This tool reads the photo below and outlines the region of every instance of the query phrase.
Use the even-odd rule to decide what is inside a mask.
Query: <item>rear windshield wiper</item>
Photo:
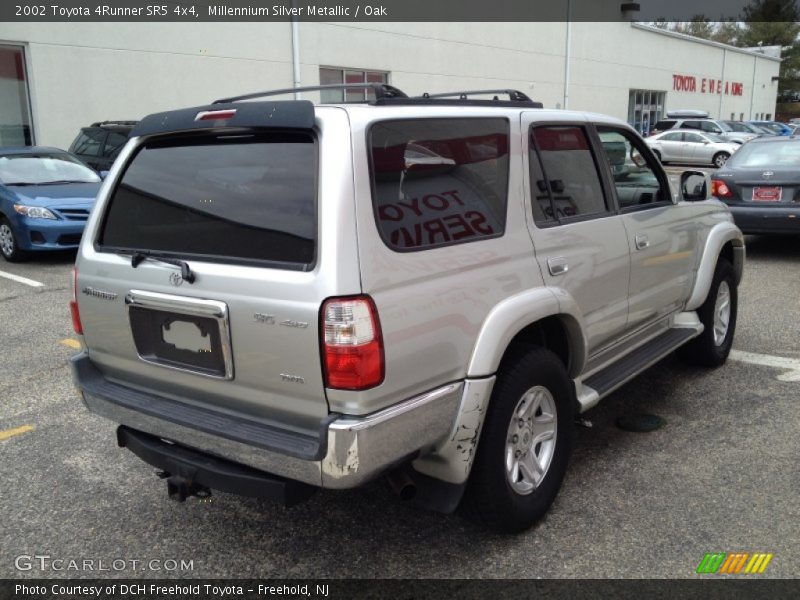
[[[181,276],[183,280],[191,284],[195,281],[195,275],[191,270],[188,263],[182,260],[159,256],[146,252],[139,251],[133,253],[131,257],[131,264],[132,268],[136,268],[139,264],[145,260],[152,260],[180,267],[181,271]]]

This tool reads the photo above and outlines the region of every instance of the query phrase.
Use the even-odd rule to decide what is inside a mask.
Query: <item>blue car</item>
[[[792,135],[792,128],[786,124],[774,121],[750,121],[748,122],[768,131],[774,135],[781,136],[788,136]]]
[[[20,147],[16,148],[0,148],[0,252],[6,260],[13,262],[24,260],[31,252],[72,249],[77,248],[96,196],[102,182],[100,177],[91,169],[65,151],[46,147]]]

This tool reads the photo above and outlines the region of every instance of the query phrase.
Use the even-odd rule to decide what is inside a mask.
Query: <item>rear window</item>
[[[673,128],[676,122],[675,120],[660,120],[653,126],[652,130],[664,131]]]
[[[504,233],[507,201],[509,164],[508,153],[509,125],[506,119],[497,118],[473,119],[426,119],[385,121],[374,125],[370,130],[371,170],[375,218],[383,240],[392,249],[398,251],[422,250],[500,236]]]
[[[314,261],[316,242],[316,152],[314,140],[308,133],[192,136],[150,143],[139,149],[127,167],[111,198],[98,242],[100,249],[119,251],[144,250],[177,257],[192,257],[220,261],[265,261],[289,268],[308,269]]]

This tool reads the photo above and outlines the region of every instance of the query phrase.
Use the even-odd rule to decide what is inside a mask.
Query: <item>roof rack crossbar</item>
[[[215,100],[212,104],[221,104],[272,96],[300,92],[320,91],[329,90],[368,89],[373,90],[377,99],[392,98],[407,98],[408,96],[401,90],[393,86],[382,83],[345,83],[341,84],[331,84],[280,89],[254,93]]]
[[[485,90],[471,90],[431,94],[425,93],[420,97],[425,98],[444,98],[457,97],[461,100],[467,100],[469,95],[488,94],[503,94],[508,95],[509,101],[519,102],[532,101],[527,95],[520,91],[512,89],[489,89]],[[499,101],[496,95],[494,99]]]

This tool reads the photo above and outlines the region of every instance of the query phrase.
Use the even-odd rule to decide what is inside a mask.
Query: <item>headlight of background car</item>
[[[33,207],[19,204],[15,204],[14,208],[17,213],[33,218],[56,219],[56,216],[51,211],[46,208],[40,207]]]

